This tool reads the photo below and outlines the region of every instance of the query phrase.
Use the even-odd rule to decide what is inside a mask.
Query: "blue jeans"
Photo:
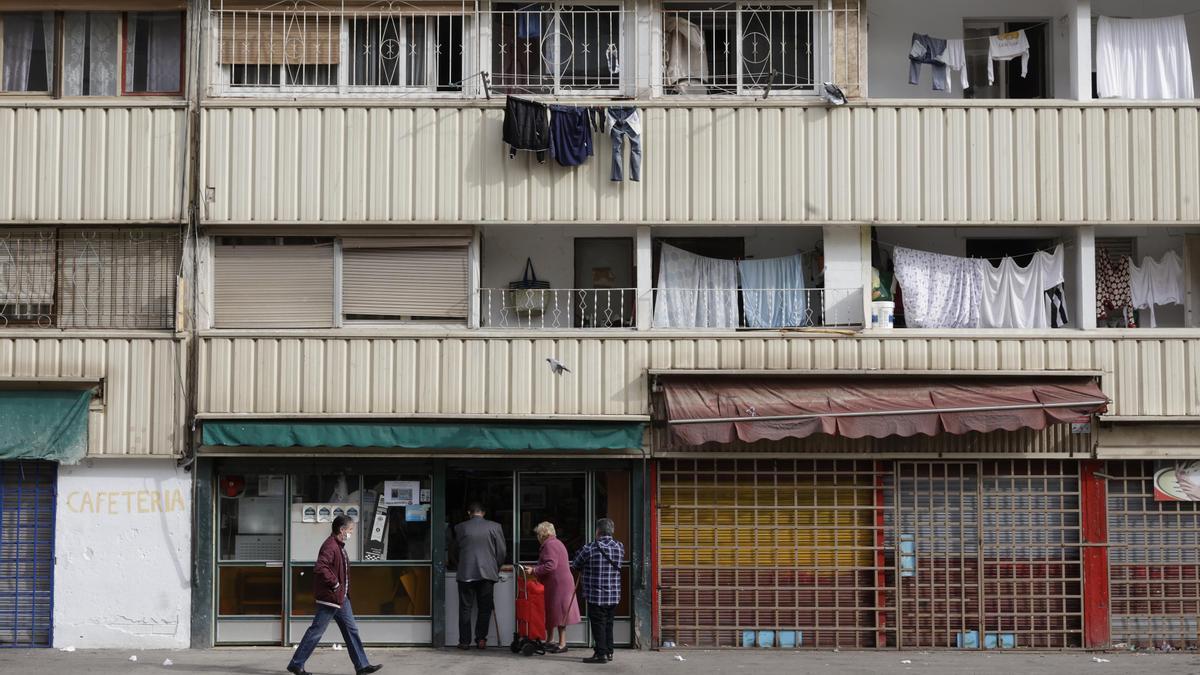
[[[289,664],[289,668],[303,669],[304,665],[324,635],[331,619],[335,621],[340,629],[348,653],[356,672],[370,665],[368,658],[362,645],[357,625],[348,596],[341,607],[336,609],[327,605],[317,604],[315,617],[312,624],[306,631]]]
[[[630,180],[635,181],[640,181],[640,172],[642,156],[642,147],[640,135],[630,125],[629,120],[638,115],[637,109],[632,107],[610,107],[607,112],[613,122],[609,133],[612,143],[611,181],[623,181],[623,158],[624,140],[628,138],[630,148],[629,167]]]

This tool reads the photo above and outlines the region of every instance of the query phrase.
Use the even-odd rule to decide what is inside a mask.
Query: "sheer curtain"
[[[125,73],[127,92],[168,93],[180,91],[182,23],[181,15],[177,12],[137,12],[128,15]]]
[[[738,323],[737,278],[737,265],[735,261],[715,259],[698,256],[664,243],[661,250],[657,297],[654,309],[654,326],[658,328],[736,328]]]
[[[119,13],[68,12],[65,17],[63,93],[68,96],[114,96],[118,95]]]
[[[4,16],[3,46],[3,91],[50,91],[53,78],[54,16],[52,12],[36,13],[9,13]],[[45,73],[35,73],[35,67],[44,67]],[[35,59],[42,62],[35,65]]]
[[[747,326],[754,328],[798,327],[807,325],[805,289],[801,255],[797,254],[791,256],[758,260],[744,260],[737,263],[741,279],[743,307]]]

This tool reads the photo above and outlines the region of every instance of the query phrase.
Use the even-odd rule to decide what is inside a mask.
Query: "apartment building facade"
[[[1183,16],[1193,58],[1200,56],[1200,18],[1184,2],[906,3],[890,0],[773,3],[631,2],[572,4],[210,1],[181,14],[179,61],[138,17],[144,5],[83,22],[67,8],[19,30],[58,59],[100,43],[106,21],[116,21],[122,65],[76,81],[68,72],[38,83],[32,55],[23,90],[8,112],[11,155],[5,216],[25,248],[52,228],[60,258],[78,229],[171,241],[170,321],[113,327],[64,318],[9,329],[13,389],[93,390],[84,463],[57,468],[57,527],[116,508],[63,485],[76,472],[106,472],[115,481],[180,481],[191,527],[154,522],[170,557],[148,551],[162,584],[184,580],[179,627],[168,639],[197,646],[294,643],[312,615],[308,577],[325,522],[340,510],[364,523],[353,554],[360,626],[372,644],[455,644],[456,584],[447,533],[472,499],[482,501],[510,538],[510,565],[537,559],[533,525],[550,519],[570,549],[587,541],[594,518],[613,517],[628,554],[617,641],[633,647],[1082,648],[1120,643],[1194,645],[1200,606],[1192,501],[1155,501],[1159,470],[1197,458],[1200,239],[1200,110],[1194,100],[1095,99],[1098,17]],[[1043,251],[1061,270],[1066,320],[1023,327],[922,327],[916,295],[933,277],[886,284],[912,251],[1027,265]],[[577,167],[507,150],[503,118],[510,97],[582,110],[636,108],[641,172],[635,182],[628,150],[619,159],[625,180],[612,181],[612,136],[595,132],[592,158]],[[1153,309],[1095,311],[1113,259],[1169,256],[1177,257],[1185,296]],[[962,39],[969,87],[951,70],[948,91],[931,91],[929,65],[909,84],[913,33]],[[64,534],[56,544],[55,615],[63,601],[68,546],[90,570],[103,548]],[[1021,31],[1029,58],[997,63],[988,83],[988,37]],[[513,633],[512,574],[498,584],[497,644]],[[53,310],[71,307],[70,282],[91,260],[60,261]],[[136,498],[114,525],[142,532]],[[872,313],[894,310],[896,327],[872,326]],[[170,622],[147,609],[145,624]]]

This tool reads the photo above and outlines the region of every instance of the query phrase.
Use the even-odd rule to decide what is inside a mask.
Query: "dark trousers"
[[[615,609],[615,605],[599,605],[588,602],[587,611],[593,638],[595,655],[613,655],[613,624]]]
[[[459,644],[470,644],[471,628],[471,616],[472,608],[477,606],[478,610],[474,626],[474,641],[487,640],[489,628],[494,606],[494,581],[478,580],[477,581],[457,582],[459,603]]]

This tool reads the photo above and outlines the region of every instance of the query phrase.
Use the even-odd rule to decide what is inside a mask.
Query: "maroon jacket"
[[[342,542],[338,541],[335,536],[331,535],[321,544],[314,570],[314,598],[317,603],[338,607],[342,606],[347,595],[349,583],[349,562]]]

